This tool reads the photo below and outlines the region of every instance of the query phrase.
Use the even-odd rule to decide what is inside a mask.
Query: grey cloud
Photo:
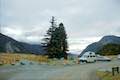
[[[50,25],[49,22],[51,16],[55,16],[57,19],[57,23],[61,22],[62,21],[65,25],[68,35],[68,39],[69,37],[72,41],[73,38],[78,39],[76,38],[91,37],[100,37],[106,35],[116,35],[120,36],[120,31],[119,33],[120,27],[120,1],[118,0],[0,0],[0,10],[1,8],[0,17],[0,23],[2,27],[3,33],[4,33],[13,37],[16,39],[20,40],[23,41],[21,40],[27,41],[24,39],[30,39],[33,37],[37,37],[34,39],[41,39]],[[18,33],[16,34],[14,33],[16,31],[14,30],[22,32],[23,33]],[[7,28],[12,29],[7,32],[5,32]],[[33,42],[38,41],[40,40],[36,40]],[[14,32],[11,32],[10,34],[10,31],[14,31]],[[41,38],[36,38],[39,37]]]

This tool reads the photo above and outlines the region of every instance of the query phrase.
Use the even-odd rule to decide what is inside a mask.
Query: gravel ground
[[[62,65],[57,66],[57,65],[55,66],[43,64],[44,65],[31,65],[15,66],[1,66],[0,69],[0,80],[98,80],[100,79],[96,76],[96,72],[99,68],[100,70],[103,69],[111,69],[111,67],[116,66],[120,66],[120,60],[115,60],[113,61],[107,62],[103,62],[89,63],[85,64],[73,65]]]

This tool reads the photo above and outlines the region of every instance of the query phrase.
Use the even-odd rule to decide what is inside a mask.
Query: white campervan
[[[85,52],[79,59],[80,62],[95,62],[96,60],[96,56],[94,52],[88,51],[89,52]]]

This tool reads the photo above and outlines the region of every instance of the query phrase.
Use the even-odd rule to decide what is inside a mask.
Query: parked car
[[[120,54],[116,57],[119,59],[120,59]]]
[[[95,62],[96,60],[96,56],[94,52],[88,51],[89,52],[85,52],[79,59],[80,62]]]
[[[96,61],[111,61],[111,59],[106,56],[97,55],[96,57]]]

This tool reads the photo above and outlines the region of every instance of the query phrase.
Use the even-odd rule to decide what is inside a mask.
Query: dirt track
[[[116,60],[115,61],[107,62],[101,62],[91,63],[85,64],[73,65],[61,66],[57,66],[41,65],[31,65],[17,66],[13,66],[7,67],[9,66],[4,66],[0,67],[0,80],[99,80],[99,79],[96,75],[96,70],[100,69],[104,68],[102,69],[106,69],[110,68],[109,69],[113,66],[120,66],[120,61]]]

